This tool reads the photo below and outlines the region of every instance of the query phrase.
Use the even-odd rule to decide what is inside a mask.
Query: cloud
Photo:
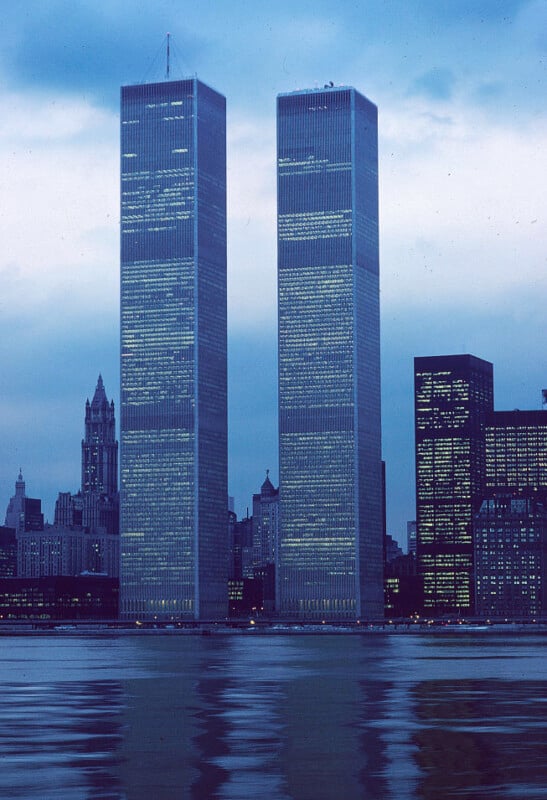
[[[70,2],[66,0],[50,0],[46,3],[30,0],[22,8],[2,7],[2,21],[6,45],[2,58],[4,69],[10,72],[12,85],[19,87],[46,87],[52,90],[84,92],[111,107],[118,105],[119,84],[164,78],[165,66],[163,41],[167,30],[176,29],[177,51],[184,54],[184,69],[193,73],[200,52],[206,45],[198,29],[188,33],[179,14],[173,14],[173,4],[169,2],[140,3],[140,9],[135,2]]]
[[[228,308],[230,325],[238,329],[249,327],[263,326],[265,318],[271,321],[276,317],[276,159],[274,118],[266,122],[246,115],[236,114],[228,117]]]
[[[450,69],[437,68],[426,72],[414,80],[411,89],[411,94],[419,94],[440,100],[448,100],[452,95],[455,82],[455,75]]]
[[[3,116],[0,126],[0,179],[4,187],[9,187],[0,214],[0,235],[3,245],[0,255],[0,268],[4,281],[0,308],[10,316],[23,292],[26,306],[45,311],[62,298],[67,309],[87,306],[92,302],[117,304],[117,253],[119,206],[118,173],[118,116],[67,95],[55,103],[42,94],[32,93],[25,95],[12,93],[1,97]],[[34,114],[27,114],[30,106]]]
[[[542,175],[547,174],[547,118],[527,124],[525,131],[516,126],[503,126],[462,106],[450,104],[450,122],[436,120],[419,105],[409,104],[382,115],[381,204],[383,287],[385,301],[389,304],[411,303],[420,306],[424,304],[483,303],[486,296],[492,305],[508,291],[521,284],[535,285],[540,290],[547,289],[545,242],[547,235],[547,219],[544,212],[545,195]]]

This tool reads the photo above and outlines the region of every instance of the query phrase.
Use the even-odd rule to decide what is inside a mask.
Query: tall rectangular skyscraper
[[[382,513],[379,310],[377,108],[352,87],[329,87],[319,90],[299,91],[278,96],[277,114],[278,182],[279,445],[280,465],[280,534],[277,579],[277,604],[280,614],[303,618],[349,619],[383,616]]]
[[[123,618],[214,618],[226,615],[227,548],[226,167],[225,98],[196,79],[121,87],[121,611]]]
[[[485,489],[485,422],[487,413],[493,410],[493,365],[470,354],[414,358],[415,380],[416,505],[417,519],[417,568],[423,580],[425,611],[431,613],[471,613],[474,605],[474,563],[473,516],[479,510]]]

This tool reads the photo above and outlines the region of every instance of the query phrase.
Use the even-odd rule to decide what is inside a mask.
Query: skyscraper
[[[476,612],[482,615],[518,618],[525,616],[532,617],[544,614],[547,608],[547,414],[545,410],[492,411],[485,418],[486,478],[485,500],[475,519],[475,554]]]
[[[417,559],[418,573],[423,579],[425,612],[434,613],[468,613],[473,610],[474,598],[473,573],[473,515],[479,510],[485,487],[485,449],[484,434],[486,413],[493,409],[493,368],[491,363],[470,355],[449,355],[434,357],[419,357],[414,360],[415,380],[416,503],[417,519]]]
[[[277,577],[277,608],[283,615],[299,617],[351,619],[383,615],[379,301],[377,108],[354,88],[329,86],[319,90],[298,91],[277,97],[278,209],[280,537]]]
[[[474,521],[475,553],[475,587],[476,613],[483,616],[517,619],[538,617],[547,612],[547,507],[531,494],[526,496],[496,494],[485,499]]]
[[[121,613],[124,618],[182,617],[209,618],[226,616],[227,544],[226,265],[226,163],[225,98],[194,78],[186,80],[122,87],[121,100],[121,519],[122,545],[121,572]]]
[[[114,402],[108,402],[102,377],[99,375],[92,402],[87,399],[85,407],[85,430],[82,442],[82,481],[81,486],[82,492],[96,492],[102,494],[113,495],[117,494],[117,464],[118,444],[116,440]]]
[[[102,526],[110,534],[119,534],[118,489],[118,443],[116,439],[114,401],[108,402],[102,377],[100,374],[91,404],[87,399],[85,407],[85,433],[82,442],[82,476],[81,491],[83,499],[83,526],[92,530]]]

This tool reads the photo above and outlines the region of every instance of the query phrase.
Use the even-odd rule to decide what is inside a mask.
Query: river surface
[[[69,635],[2,637],[0,641],[0,797],[45,800],[154,800],[223,798],[263,800],[414,800],[484,800],[488,798],[547,798],[547,696],[546,639],[540,636],[458,635],[328,635],[138,636],[100,637]]]

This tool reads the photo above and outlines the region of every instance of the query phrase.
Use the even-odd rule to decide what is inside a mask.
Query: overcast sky
[[[540,408],[542,387],[547,386],[546,355],[547,243],[546,206],[547,152],[547,0],[309,0],[199,0],[193,3],[171,0],[27,0],[0,4],[0,176],[2,191],[0,214],[0,364],[3,375],[0,414],[0,510],[6,506],[21,466],[30,496],[40,497],[51,521],[57,491],[78,490],[85,399],[92,396],[99,371],[118,411],[119,281],[119,86],[164,78],[164,41],[169,30],[172,42],[171,77],[195,75],[228,97],[228,226],[230,466],[229,490],[241,515],[269,469],[277,482],[275,158],[275,94],[333,83],[354,85],[379,107],[383,421],[383,451],[387,465],[389,533],[404,541],[405,521],[414,517],[413,356],[468,352],[494,362],[496,408]]]

